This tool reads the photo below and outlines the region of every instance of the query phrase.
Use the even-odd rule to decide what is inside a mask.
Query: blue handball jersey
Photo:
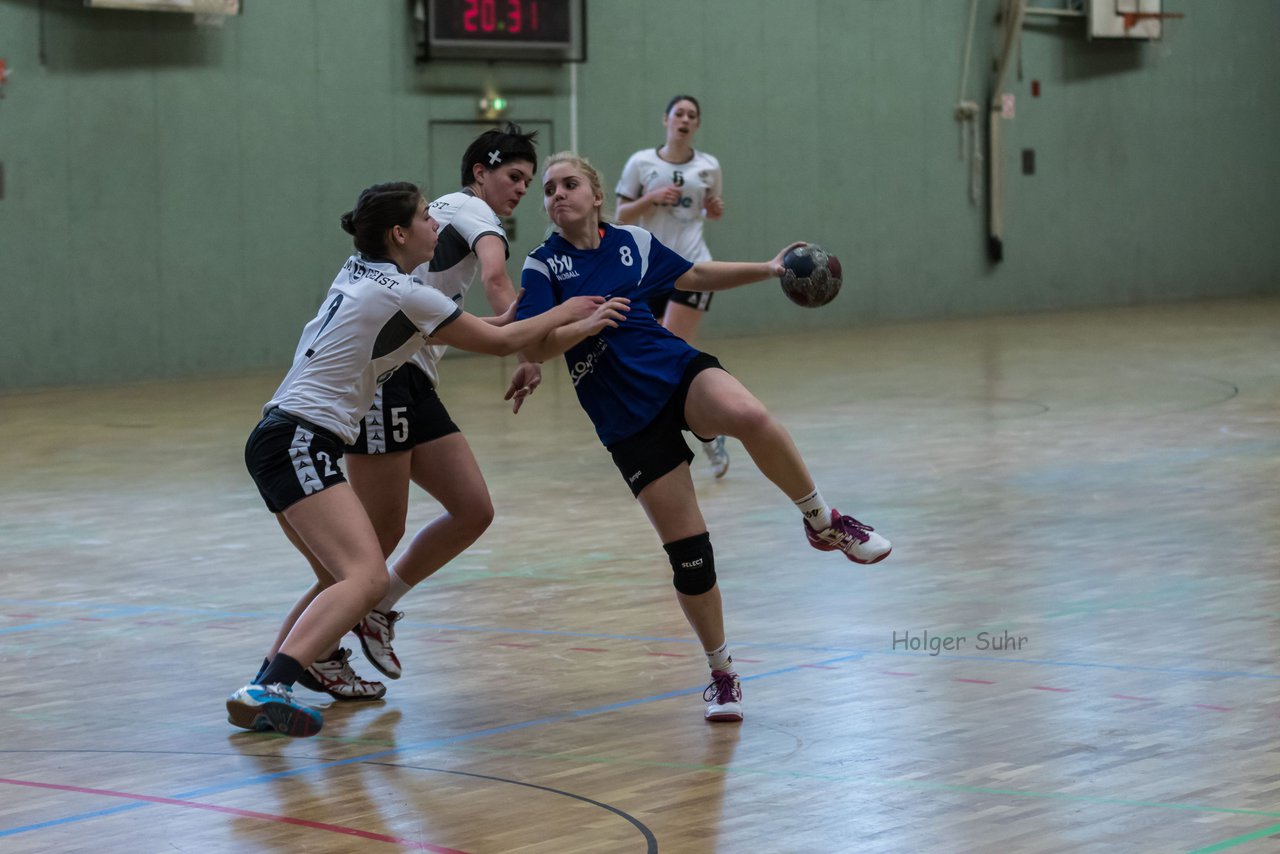
[[[686,367],[698,351],[657,323],[646,301],[671,291],[675,281],[693,265],[640,227],[602,225],[602,239],[598,249],[580,250],[555,233],[527,256],[520,281],[525,291],[517,310],[518,320],[540,314],[569,298],[582,295],[630,298],[630,311],[617,328],[608,328],[571,348],[564,354],[579,401],[593,422],[600,440],[607,446],[633,435],[649,424],[671,397]]]

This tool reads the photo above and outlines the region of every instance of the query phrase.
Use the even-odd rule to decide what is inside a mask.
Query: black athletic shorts
[[[245,449],[246,466],[269,510],[279,513],[306,496],[347,481],[338,464],[344,451],[342,440],[332,432],[285,411],[276,408],[269,411],[250,434]]]
[[[661,323],[665,313],[668,302],[674,302],[703,312],[707,312],[714,292],[682,291],[674,288],[669,294],[653,298],[648,304],[655,318]]]
[[[685,403],[692,381],[702,371],[713,368],[724,369],[717,358],[701,351],[688,365],[667,403],[654,419],[640,431],[607,447],[616,465],[635,496],[647,485],[682,464],[689,464],[695,457],[681,432],[690,429],[684,418]],[[699,441],[712,441],[698,435]]]
[[[426,374],[412,364],[405,364],[381,385],[370,411],[361,422],[360,435],[354,443],[346,448],[347,453],[365,455],[411,450],[418,445],[459,431]]]

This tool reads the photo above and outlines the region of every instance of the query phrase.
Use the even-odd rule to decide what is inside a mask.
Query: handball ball
[[[815,244],[806,244],[788,251],[783,258],[784,271],[781,277],[781,286],[784,293],[792,302],[804,307],[821,307],[832,301],[839,292],[842,285],[842,270],[838,258]]]

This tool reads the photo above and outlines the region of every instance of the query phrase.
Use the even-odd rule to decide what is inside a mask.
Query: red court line
[[[569,648],[571,652],[572,651],[580,651],[597,653],[601,653],[608,652],[608,649],[600,648],[594,648],[575,647]]]
[[[499,642],[494,644],[494,645],[506,647],[525,648],[534,648],[535,645],[531,644],[527,644],[506,642]]]
[[[952,681],[967,683],[980,684],[996,684],[994,681],[990,680],[963,678],[957,678]]]
[[[1036,685],[1037,686],[1031,686],[1032,689],[1046,691],[1062,693],[1068,693],[1073,692],[1074,689],[1057,688],[1053,687]]]
[[[126,799],[136,801],[192,808],[323,830],[370,840],[392,843],[419,850],[425,850],[442,854],[467,854],[458,850],[409,839],[405,839],[341,826],[192,801],[74,786],[45,783],[4,778],[0,778],[0,783]]]
[[[1194,704],[1196,708],[1224,712],[1232,711],[1232,708],[1205,704]]]

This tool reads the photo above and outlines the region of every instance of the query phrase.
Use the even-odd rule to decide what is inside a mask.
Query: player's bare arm
[[[741,262],[706,261],[694,265],[675,281],[675,288],[684,291],[721,291],[764,280],[781,274],[783,270],[782,260],[787,251],[796,246],[804,245],[802,241],[787,245],[771,261],[755,263]]]
[[[625,318],[630,309],[630,300],[622,297],[613,297],[599,305],[589,317],[551,330],[543,339],[525,348],[524,352],[529,358],[542,361],[562,354],[586,338],[597,334],[606,328],[616,328]]]

